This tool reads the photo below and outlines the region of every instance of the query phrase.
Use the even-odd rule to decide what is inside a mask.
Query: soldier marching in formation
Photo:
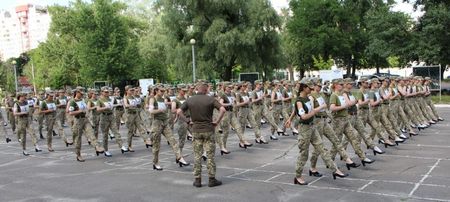
[[[74,143],[77,162],[85,162],[81,154],[81,141],[83,133],[88,142],[95,150],[97,156],[102,153],[107,157],[113,156],[108,148],[109,141],[115,141],[122,153],[134,152],[132,138],[138,136],[143,140],[147,148],[152,147],[154,170],[163,170],[159,161],[159,152],[161,145],[161,136],[164,136],[175,155],[175,161],[181,167],[191,165],[183,157],[182,152],[187,140],[193,141],[194,157],[194,187],[201,187],[201,159],[208,162],[209,186],[217,186],[222,183],[215,178],[215,165],[214,158],[216,141],[222,155],[231,153],[227,147],[227,140],[231,129],[235,131],[239,141],[239,147],[247,149],[253,146],[245,137],[246,128],[253,129],[256,144],[269,144],[266,137],[273,141],[288,135],[287,128],[294,135],[298,135],[298,147],[300,151],[297,161],[294,183],[300,185],[308,184],[303,177],[302,173],[309,156],[309,145],[313,146],[309,176],[322,177],[316,166],[319,155],[331,171],[334,179],[349,176],[338,169],[334,160],[338,153],[348,170],[374,163],[364,152],[366,146],[374,155],[386,153],[376,143],[383,145],[387,148],[400,145],[423,130],[442,120],[430,98],[430,78],[415,77],[407,77],[360,79],[357,88],[351,79],[336,79],[324,82],[318,78],[305,78],[297,82],[283,81],[263,82],[259,81],[238,83],[224,82],[218,84],[215,90],[213,85],[201,82],[195,85],[180,84],[176,86],[157,84],[148,88],[148,95],[142,96],[140,87],[126,86],[123,96],[119,88],[101,87],[100,92],[96,89],[88,89],[86,97],[84,87],[78,87],[73,90],[41,91],[35,96],[26,93],[8,94],[2,103],[6,112],[5,116],[0,116],[7,143],[12,141],[6,129],[7,124],[22,146],[22,154],[26,156],[31,155],[26,149],[26,134],[30,135],[36,152],[43,151],[38,147],[37,131],[42,139],[46,139],[48,152],[56,152],[52,145],[53,136],[60,136],[67,148]],[[352,160],[346,150],[350,143],[361,164]],[[119,129],[124,122],[127,129],[127,140],[124,144]],[[65,134],[64,128],[67,123],[73,136],[71,141]],[[261,130],[264,123],[269,124],[271,133],[266,135]],[[327,149],[324,142],[326,138],[332,145]],[[45,129],[47,136],[42,135]]]

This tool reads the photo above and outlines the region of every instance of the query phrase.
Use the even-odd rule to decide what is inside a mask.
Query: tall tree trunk
[[[290,64],[288,65],[289,77],[291,81],[294,81],[295,80],[294,75],[294,69],[292,64]]]
[[[306,70],[302,69],[300,69],[300,79],[304,78],[304,77]]]
[[[380,67],[378,65],[376,68],[376,73],[379,74],[380,72]]]
[[[225,69],[222,79],[225,81],[231,81],[232,75],[232,67],[234,66],[230,65],[228,66],[226,66]]]

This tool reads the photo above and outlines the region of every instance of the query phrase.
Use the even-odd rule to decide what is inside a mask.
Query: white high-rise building
[[[10,10],[0,10],[0,59],[4,61],[12,57],[18,57],[22,53],[38,47],[39,43],[44,42],[47,38],[47,34],[50,26],[51,18],[46,7],[30,4],[18,6]]]

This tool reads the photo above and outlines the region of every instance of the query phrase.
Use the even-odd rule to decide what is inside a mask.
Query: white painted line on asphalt
[[[369,186],[374,182],[376,182],[374,180],[370,180],[370,181],[358,189],[358,191],[362,191],[363,190],[367,187]]]
[[[324,175],[316,179],[309,183],[309,185],[311,185],[325,177]]]
[[[438,160],[445,161],[450,160],[449,158],[443,158],[427,157],[411,156],[407,155],[403,155],[387,154],[383,154],[383,156],[397,157],[404,158],[420,159],[431,160]]]
[[[442,159],[438,159],[436,162],[429,170],[422,178],[418,183],[416,183],[414,187],[411,191],[408,196],[411,197],[414,193],[424,181],[425,179],[429,177],[429,175],[437,166],[441,160]]]
[[[269,178],[270,179],[264,180],[264,182],[268,182],[273,179],[282,175],[285,175],[282,173],[280,173],[274,176]]]

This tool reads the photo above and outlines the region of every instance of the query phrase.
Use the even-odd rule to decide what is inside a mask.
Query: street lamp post
[[[16,61],[14,60],[13,59],[12,64],[14,69],[15,81],[15,91],[17,94],[18,90],[18,87],[17,74]]]
[[[190,43],[192,46],[192,52],[193,68],[193,83],[195,83],[196,79],[196,71],[195,56],[195,45],[196,41],[195,39],[191,39],[190,42]]]

